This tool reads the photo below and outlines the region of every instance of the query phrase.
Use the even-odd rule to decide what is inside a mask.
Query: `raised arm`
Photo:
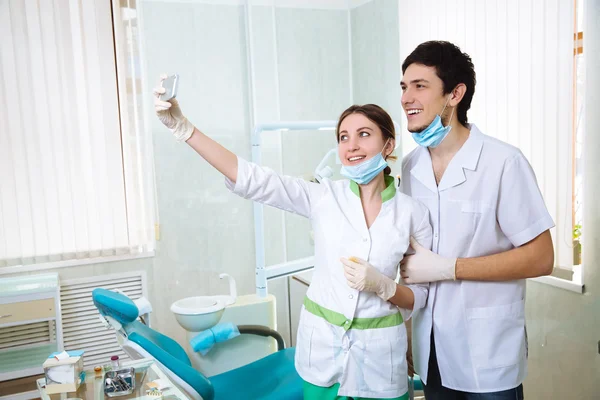
[[[160,120],[174,135],[177,141],[185,142],[210,164],[225,176],[227,187],[239,196],[284,210],[292,212],[306,217],[310,217],[312,204],[322,198],[327,189],[323,185],[307,182],[303,179],[294,177],[279,175],[269,168],[264,168],[239,158],[234,154],[196,128],[183,114],[176,99],[165,101],[160,100],[160,95],[166,90],[161,86],[154,89],[154,101],[156,113]],[[162,75],[161,80],[161,85],[166,76]]]
[[[178,101],[174,98],[168,101],[161,101],[159,96],[165,92],[164,88],[161,86],[154,89],[154,93],[155,97],[154,101],[156,114],[160,120],[174,135],[177,141],[181,142],[185,141],[190,146],[211,165],[231,181],[235,183],[237,179],[238,161],[237,156],[209,137],[196,128],[183,114],[179,105]],[[161,84],[165,78],[165,76],[161,76]]]

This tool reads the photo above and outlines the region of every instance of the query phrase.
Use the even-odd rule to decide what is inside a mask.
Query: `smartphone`
[[[177,96],[178,86],[178,82],[179,78],[178,74],[174,74],[167,77],[162,83],[162,87],[165,88],[165,92],[161,96],[161,101],[167,101]]]

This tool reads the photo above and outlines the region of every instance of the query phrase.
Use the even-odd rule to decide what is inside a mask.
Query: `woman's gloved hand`
[[[340,259],[344,267],[344,273],[347,280],[347,284],[351,287],[360,291],[374,292],[381,298],[386,301],[393,297],[396,292],[396,282],[384,275],[366,261],[356,257],[350,257],[350,259],[342,258]]]
[[[187,141],[192,135],[195,128],[183,114],[177,100],[174,98],[167,101],[161,101],[160,96],[165,92],[165,88],[162,87],[162,82],[166,79],[167,75],[161,75],[159,85],[159,86],[153,89],[154,97],[154,104],[156,113],[160,121],[170,130],[171,130],[178,142]]]

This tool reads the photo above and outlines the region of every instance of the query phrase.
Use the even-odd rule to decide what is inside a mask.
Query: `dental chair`
[[[303,398],[303,382],[295,370],[294,361],[295,348],[284,348],[284,341],[277,332],[263,326],[238,326],[240,334],[252,334],[276,338],[279,351],[242,367],[208,378],[192,367],[190,360],[185,351],[176,341],[152,329],[138,320],[139,314],[138,306],[126,295],[99,288],[92,292],[93,301],[101,315],[110,326],[116,330],[119,343],[125,352],[134,359],[149,358],[156,360],[171,379],[194,400],[228,400],[235,399],[294,400]]]

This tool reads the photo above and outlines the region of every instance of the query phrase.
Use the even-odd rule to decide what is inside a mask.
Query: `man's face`
[[[401,84],[403,94],[401,100],[408,122],[408,132],[420,132],[427,128],[438,114],[441,113],[448,99],[449,94],[443,95],[443,83],[436,73],[435,68],[413,63],[406,70],[402,79]],[[441,116],[443,124],[447,126],[447,120],[451,110],[447,108]]]

